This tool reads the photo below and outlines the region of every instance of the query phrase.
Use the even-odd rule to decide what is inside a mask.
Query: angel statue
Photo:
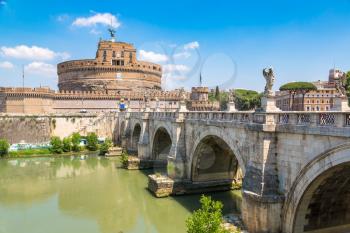
[[[230,89],[229,96],[229,101],[230,103],[234,103],[235,102],[236,94],[235,96],[235,91],[233,88],[231,91]]]
[[[264,94],[265,96],[269,97],[273,96],[273,92],[272,89],[275,79],[274,72],[272,68],[272,67],[268,68],[263,69],[263,75],[266,81],[265,89]]]
[[[180,88],[179,92],[181,100],[182,101],[184,101],[184,103],[187,99],[187,95],[185,90],[183,89],[185,88]]]
[[[340,95],[340,97],[345,97],[346,95],[346,89],[345,89],[347,77],[346,73],[342,73],[344,74],[342,75],[337,79],[335,79],[335,84],[336,88]]]

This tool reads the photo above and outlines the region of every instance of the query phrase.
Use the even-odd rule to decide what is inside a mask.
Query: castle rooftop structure
[[[114,34],[111,33],[112,39],[110,40],[101,40],[99,41],[95,59],[72,60],[57,64],[58,82],[59,90],[72,91],[119,91],[123,90],[126,91],[137,90],[154,89],[161,90],[162,67],[160,65],[143,61],[138,61],[136,57],[136,48],[131,44],[123,42],[115,41]]]

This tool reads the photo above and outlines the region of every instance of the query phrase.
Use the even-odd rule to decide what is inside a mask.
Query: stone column
[[[138,145],[138,157],[141,159],[149,159],[151,156],[150,151],[150,147],[149,142],[150,144],[149,135],[149,113],[143,113],[142,120],[142,124],[140,138]]]
[[[172,124],[172,146],[169,153],[168,160],[167,172],[169,177],[174,180],[181,180],[185,177],[186,173],[185,166],[185,159],[186,157],[185,152],[185,148],[184,121],[183,117],[184,119],[183,113],[179,113],[176,119]]]
[[[128,149],[129,144],[130,128],[129,130],[130,113],[128,112],[126,112],[125,117],[125,125],[124,132],[121,136],[121,142],[122,148],[127,149]]]
[[[235,102],[228,102],[227,105],[227,111],[230,112],[236,112],[237,110],[235,106]]]
[[[277,163],[276,136],[274,131],[274,127],[271,127],[271,121],[270,124],[264,128],[263,132],[257,136],[257,142],[260,142],[259,148],[255,157],[252,157],[246,169],[243,185],[242,208],[242,218],[247,228],[250,233],[276,233],[280,232],[281,226],[281,215],[284,196],[279,193],[279,183],[277,169]]]
[[[263,112],[272,112],[281,111],[276,105],[276,101],[275,96],[263,96],[261,99],[261,107]]]

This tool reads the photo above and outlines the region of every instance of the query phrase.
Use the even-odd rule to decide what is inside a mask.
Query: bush
[[[228,233],[228,231],[223,228],[222,223],[222,211],[223,205],[221,202],[212,200],[210,197],[202,196],[200,200],[201,206],[199,210],[194,211],[193,215],[189,217],[186,221],[187,233]]]
[[[9,151],[8,151],[10,146],[8,142],[4,139],[0,139],[0,155],[1,157],[7,155]]]
[[[59,137],[53,136],[55,137],[51,137],[50,146],[51,144],[50,151],[53,153],[57,154],[61,154],[62,152],[63,145],[61,139]]]
[[[63,146],[62,148],[64,152],[70,152],[72,150],[72,146],[71,139],[69,137],[65,137],[63,140]]]
[[[86,138],[87,142],[87,149],[91,151],[96,151],[98,148],[98,138],[96,134],[94,133],[89,133]]]
[[[123,151],[120,158],[120,161],[123,167],[126,167],[128,164],[128,158],[129,154],[128,156],[127,152]]]
[[[80,141],[81,137],[79,133],[73,133],[71,137],[72,149],[72,151],[77,152],[79,152],[81,148],[80,147]]]
[[[104,143],[102,145],[101,143],[100,149],[100,153],[98,154],[102,155],[106,155],[104,154],[108,153],[109,148],[112,146],[112,141],[110,139],[106,139]]]

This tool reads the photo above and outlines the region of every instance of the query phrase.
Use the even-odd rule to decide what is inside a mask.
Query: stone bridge
[[[243,177],[242,196],[242,218],[250,232],[282,232],[286,233],[313,232],[350,232],[350,112],[240,112],[131,112],[119,113],[115,134],[115,139],[130,151],[136,152],[140,161],[156,162],[162,161],[166,163],[167,176],[165,188],[163,182],[156,183],[156,189],[163,189],[170,194],[178,194],[229,189],[233,184]]]

